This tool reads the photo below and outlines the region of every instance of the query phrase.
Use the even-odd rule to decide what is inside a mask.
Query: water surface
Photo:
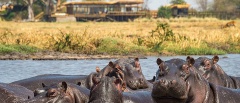
[[[115,59],[112,59],[108,60],[46,60],[42,61],[26,60],[0,60],[0,82],[8,83],[19,80],[39,75],[46,74],[56,74],[75,75],[87,75],[95,71],[96,66],[98,66],[101,68],[105,67],[109,62],[110,61],[115,61]],[[228,75],[236,76],[240,76],[240,54],[229,54],[225,55],[219,55],[220,59],[218,63]],[[143,73],[147,79],[151,79],[155,74],[158,68],[156,64],[156,60],[157,58],[161,58],[163,60],[168,60],[174,58],[179,58],[184,59],[188,56],[151,56],[146,59],[140,59],[142,70]],[[210,55],[205,56],[211,58],[214,56]],[[191,56],[195,58],[195,59],[199,57],[200,56]]]

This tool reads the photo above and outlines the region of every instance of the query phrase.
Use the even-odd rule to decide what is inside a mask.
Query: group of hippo
[[[212,59],[205,57],[200,57],[196,59],[189,56],[185,60],[177,58],[169,59],[171,60],[164,61],[159,58],[155,61],[159,68],[148,68],[151,69],[156,69],[156,75],[153,74],[153,80],[146,80],[142,72],[140,62],[138,58],[132,59],[119,59],[113,62],[111,61],[102,69],[96,66],[96,72],[93,72],[88,75],[69,75],[51,74],[41,75],[34,77],[9,83],[0,83],[0,103],[240,103],[240,78],[227,75],[217,63],[219,61],[219,57],[215,55]]]

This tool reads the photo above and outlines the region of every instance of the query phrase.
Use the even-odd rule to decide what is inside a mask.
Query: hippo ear
[[[187,56],[186,61],[188,61],[192,58],[190,56]]]
[[[119,66],[121,65],[116,64],[115,67],[116,69],[121,70],[123,69]]]
[[[97,65],[96,70],[96,71],[98,74],[101,70]]]
[[[156,62],[159,66],[163,61],[159,58],[158,58]]]
[[[68,85],[67,84],[64,80],[61,84],[62,89],[63,89],[66,93]]]
[[[152,81],[155,81],[156,77],[157,76],[153,76]]]
[[[77,85],[81,86],[83,84],[80,82],[78,82]]]
[[[135,63],[135,68],[140,69],[140,64],[138,59],[136,61],[135,59],[134,65]]]
[[[43,82],[42,85],[43,88],[46,87],[46,86]]]
[[[139,58],[136,58],[133,60],[138,61],[139,61]]]
[[[216,64],[219,60],[219,58],[216,54],[212,59],[213,63]]]
[[[160,70],[164,70],[164,67],[165,63],[163,61],[161,64],[160,62],[159,68]]]
[[[109,66],[113,68],[114,68],[114,65],[112,61],[110,61],[108,65]]]
[[[187,57],[188,66],[190,66],[190,67],[194,65],[195,61],[194,58],[190,57]]]

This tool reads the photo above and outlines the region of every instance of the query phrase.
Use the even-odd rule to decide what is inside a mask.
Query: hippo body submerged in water
[[[130,90],[147,89],[151,90],[151,83],[148,82],[145,78],[142,72],[139,60],[138,58],[133,59],[135,60],[129,59],[119,59],[114,62],[109,62],[109,64],[99,72],[99,77],[108,76],[112,74],[112,72],[118,71],[119,72],[120,70],[120,78],[122,78],[124,83],[126,83],[126,84],[129,89]]]
[[[89,99],[89,103],[155,103],[155,102],[151,96],[151,92],[147,91],[142,91],[126,92],[122,92],[122,87],[123,81],[117,78],[117,79],[114,77],[103,76],[105,77],[99,78],[94,78],[95,80],[94,84],[95,84],[91,90]]]
[[[33,97],[33,92],[30,90],[22,86],[13,84],[0,83],[0,103],[14,103],[27,100],[28,99]]]
[[[22,103],[87,103],[89,99],[89,96],[90,92],[87,88],[79,86],[79,85],[74,84],[65,82],[60,82],[62,83],[58,83],[54,85],[53,85],[50,87],[45,91],[39,94],[33,98],[27,100]]]
[[[80,82],[81,86],[88,88],[89,90],[93,84],[92,81],[92,76],[96,75],[96,73],[92,73],[88,75],[69,75],[53,74],[49,74],[41,75],[25,79],[13,82],[10,84],[15,84],[23,86],[33,91],[37,89],[38,88],[42,88],[42,84],[48,85],[48,86],[64,81],[75,84],[79,84]]]
[[[188,63],[184,63],[177,65],[173,63],[169,62],[165,62],[160,59],[157,59],[157,63],[159,67],[159,68],[156,74],[156,79],[153,85],[152,96],[156,101],[160,103],[161,101],[165,99],[169,99],[173,101],[179,101],[174,103],[238,103],[240,100],[240,89],[232,89],[220,86],[207,82],[207,80],[200,74],[199,73],[193,65],[195,61],[192,57],[191,59],[188,60]]]
[[[218,60],[219,62],[219,57],[217,56],[215,56],[211,59],[210,59],[206,57],[200,57],[195,60],[195,64],[194,65],[195,67],[199,72],[208,82],[218,85],[223,86],[228,88],[232,88],[236,89],[240,88],[240,78],[238,77],[228,76],[223,70],[220,65],[217,64]]]

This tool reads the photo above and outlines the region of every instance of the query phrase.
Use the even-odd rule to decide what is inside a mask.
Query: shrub
[[[158,16],[158,17],[167,18],[169,19],[172,15],[171,10],[171,8],[165,6],[161,6],[158,10],[158,14],[157,12]]]
[[[26,53],[33,53],[39,51],[39,49],[35,47],[24,45],[6,45],[0,44],[0,54],[13,53],[13,52]]]

